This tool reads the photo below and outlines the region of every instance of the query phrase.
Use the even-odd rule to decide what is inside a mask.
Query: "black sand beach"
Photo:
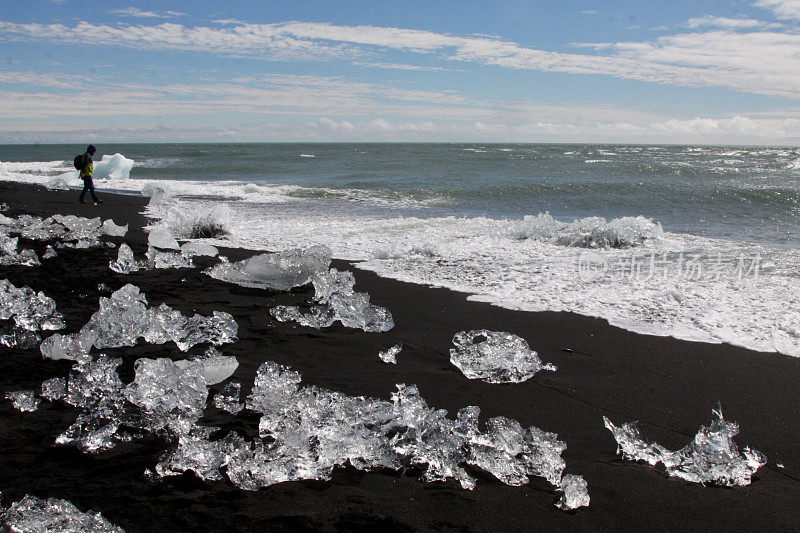
[[[20,414],[7,399],[0,402],[0,488],[5,505],[27,494],[67,499],[83,510],[93,509],[128,531],[365,531],[379,528],[387,531],[644,530],[799,530],[800,520],[800,360],[777,354],[629,333],[603,321],[566,313],[526,313],[468,301],[465,294],[383,279],[338,260],[332,266],[355,270],[358,290],[369,292],[372,302],[390,309],[397,326],[387,333],[367,333],[338,326],[317,330],[275,321],[268,312],[273,305],[297,302],[311,295],[310,287],[279,295],[228,284],[201,274],[215,259],[196,259],[196,269],[158,270],[121,275],[107,268],[117,249],[97,248],[88,250],[63,250],[39,267],[0,267],[0,278],[41,291],[55,300],[67,323],[66,332],[76,332],[97,309],[100,282],[115,290],[129,282],[139,286],[152,306],[164,302],[185,314],[225,311],[233,315],[239,326],[239,341],[221,348],[226,355],[236,355],[240,365],[234,375],[248,393],[259,364],[270,359],[300,372],[305,383],[351,394],[388,399],[398,383],[416,384],[429,405],[448,410],[451,416],[461,407],[478,405],[483,419],[503,415],[557,434],[566,444],[566,472],[585,476],[592,505],[568,513],[552,506],[559,495],[541,478],[521,487],[509,487],[486,475],[471,492],[454,483],[423,483],[412,473],[364,473],[348,467],[337,471],[333,480],[285,483],[254,492],[243,492],[227,482],[204,482],[191,474],[151,481],[143,473],[154,466],[166,445],[153,437],[90,456],[52,443],[76,415],[71,406],[43,401],[37,412]],[[732,488],[705,487],[670,478],[657,468],[620,460],[612,434],[602,426],[604,414],[617,424],[640,419],[644,436],[674,450],[688,443],[701,425],[707,425],[719,401],[726,417],[742,426],[737,442],[763,452],[769,460],[749,486]],[[541,372],[525,383],[497,385],[468,380],[448,361],[452,335],[457,331],[482,328],[512,332],[525,338],[543,360],[558,365],[558,372]],[[7,216],[66,214],[114,219],[117,224],[131,224],[127,237],[105,239],[129,244],[138,257],[147,250],[141,214],[146,198],[104,195],[104,205],[77,204],[77,191],[50,191],[37,187],[0,182],[0,201],[10,206]],[[38,350],[0,349],[0,392],[39,388],[42,380],[67,374],[71,362],[43,360]],[[119,372],[124,382],[133,379],[133,362],[140,357],[186,357],[172,344],[157,346],[141,343],[135,347],[102,350],[125,361]],[[200,423],[256,435],[259,416],[244,411],[237,418],[210,406]],[[396,365],[382,364],[376,353],[400,341],[404,346]],[[248,250],[221,249],[233,262],[254,254]],[[42,253],[46,243],[21,240],[20,246]]]

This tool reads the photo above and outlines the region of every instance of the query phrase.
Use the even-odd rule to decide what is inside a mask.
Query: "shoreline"
[[[481,407],[481,420],[502,415],[556,433],[566,444],[566,472],[585,476],[592,505],[567,514],[551,506],[558,495],[540,478],[523,487],[508,487],[489,477],[479,481],[475,491],[462,490],[455,482],[423,483],[411,475],[340,468],[330,482],[291,482],[250,493],[240,491],[227,482],[203,482],[189,474],[150,482],[141,475],[164,450],[153,439],[127,444],[92,457],[51,443],[75,415],[70,407],[44,402],[35,413],[20,413],[2,401],[4,455],[1,485],[4,505],[27,493],[68,499],[84,510],[93,509],[130,532],[159,527],[174,530],[246,530],[265,525],[274,529],[347,530],[379,525],[391,530],[505,530],[540,527],[551,529],[706,529],[711,518],[715,527],[795,529],[800,522],[796,496],[800,487],[800,426],[794,406],[800,405],[800,360],[790,356],[629,332],[599,319],[570,313],[514,311],[467,299],[463,293],[382,278],[347,261],[334,260],[332,267],[354,270],[357,289],[394,314],[395,328],[386,333],[370,334],[337,326],[316,330],[274,321],[267,310],[276,304],[290,304],[308,296],[308,290],[274,294],[220,282],[200,273],[212,260],[198,260],[196,269],[148,271],[122,276],[107,269],[108,257],[116,258],[116,249],[83,250],[65,250],[39,267],[0,267],[0,276],[19,286],[28,285],[55,299],[67,322],[66,332],[76,331],[97,308],[97,283],[106,282],[115,290],[129,281],[142,288],[151,306],[164,302],[183,313],[229,311],[240,325],[239,342],[222,347],[224,355],[236,355],[240,365],[234,376],[248,392],[259,363],[270,359],[300,372],[305,383],[350,394],[387,399],[397,383],[416,383],[429,406],[455,411],[470,404]],[[612,435],[602,425],[603,414],[617,424],[639,418],[644,436],[674,450],[686,445],[701,425],[707,425],[719,400],[727,419],[741,424],[737,444],[761,450],[769,459],[750,486],[727,489],[704,487],[669,478],[656,468],[619,460]],[[454,333],[472,329],[505,330],[525,338],[542,359],[559,367],[557,372],[541,372],[525,383],[494,385],[468,380],[447,360]],[[45,187],[1,182],[0,198],[11,207],[8,216],[66,214],[114,219],[117,224],[130,223],[127,237],[107,240],[128,243],[139,258],[146,248],[145,219],[139,214],[148,199],[131,195],[108,195],[103,205],[77,204],[77,191],[47,191]],[[44,361],[36,351],[2,349],[2,393],[32,387],[69,367],[64,361]],[[176,357],[174,345],[153,346],[141,343],[132,348],[102,350],[123,358],[128,368],[137,357]],[[405,345],[396,365],[382,364],[376,353],[400,341]],[[211,408],[201,423],[236,428],[235,424]],[[220,252],[234,262],[259,252],[220,248]],[[44,248],[44,244],[25,242],[20,247]],[[251,425],[258,420],[252,413],[243,424]],[[141,509],[152,515],[143,521]]]

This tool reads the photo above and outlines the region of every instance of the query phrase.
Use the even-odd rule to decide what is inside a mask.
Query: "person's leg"
[[[84,179],[84,186],[79,196],[79,202],[83,203],[85,195],[90,186],[90,182]]]
[[[89,181],[90,185],[89,188],[92,198],[95,203],[99,202],[97,195],[96,195],[94,186],[92,180]]]

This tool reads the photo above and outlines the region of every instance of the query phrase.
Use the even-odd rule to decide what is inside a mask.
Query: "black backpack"
[[[78,170],[83,170],[84,168],[84,157],[82,153],[81,155],[79,155],[75,156],[74,161],[74,167]]]

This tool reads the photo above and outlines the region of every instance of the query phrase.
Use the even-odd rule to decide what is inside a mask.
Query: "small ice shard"
[[[103,283],[99,283],[97,287],[98,292],[112,292],[110,287],[107,284]]]
[[[14,408],[22,412],[32,412],[37,410],[40,400],[36,398],[33,390],[23,390],[21,391],[7,392],[5,395],[6,399],[10,399],[12,401]]]
[[[169,358],[154,359],[140,358],[135,363],[135,380],[124,389],[124,394],[128,401],[138,406],[144,411],[151,429],[167,429],[177,434],[185,434],[189,432],[196,421],[202,416],[208,396],[208,384],[203,373],[202,365],[194,364],[182,368]]]
[[[45,187],[50,190],[66,190],[70,187],[65,179],[60,177],[56,177],[51,179],[45,183]]]
[[[123,529],[112,524],[103,517],[100,513],[91,511],[84,513],[68,501],[52,498],[44,500],[30,495],[26,496],[3,511],[3,524],[12,533],[124,533]]]
[[[119,246],[118,253],[118,257],[116,260],[109,263],[109,268],[114,271],[123,274],[128,274],[146,268],[146,262],[142,261],[136,261],[132,250],[127,244],[123,243]]]
[[[397,364],[396,356],[402,349],[402,344],[397,344],[384,351],[379,352],[379,357],[383,362],[388,363]]]
[[[122,395],[123,384],[117,372],[117,368],[122,364],[122,359],[108,357],[101,353],[95,361],[82,361],[72,367],[67,384],[65,401],[69,404],[92,413],[92,417],[101,417],[111,419],[117,416],[124,402]]]
[[[94,343],[97,339],[97,333],[89,329],[82,329],[79,333],[65,335],[54,334],[43,341],[40,346],[40,352],[44,358],[55,360],[66,359],[78,361],[87,360],[90,358],[89,353]]]
[[[98,417],[87,413],[81,413],[73,424],[54,440],[59,445],[71,445],[77,447],[85,453],[93,453],[112,448],[118,443],[117,433],[119,426],[117,420]]]
[[[9,206],[5,203],[0,203],[0,212],[4,212],[9,210]]]
[[[488,383],[516,383],[525,381],[541,370],[556,370],[553,365],[542,363],[536,352],[532,350],[524,339],[510,333],[485,330],[473,330],[468,332],[459,332],[453,338],[452,342],[457,347],[450,349],[450,360],[468,379],[480,379]]]
[[[559,490],[564,493],[555,505],[562,510],[571,510],[590,505],[590,498],[587,488],[587,482],[579,475],[568,474],[564,475],[559,485]]]
[[[221,262],[203,272],[213,278],[247,287],[287,291],[295,287],[304,285],[310,282],[313,275],[328,268],[331,260],[331,251],[325,246],[314,246],[307,249],[294,249],[282,252],[261,254],[235,263]]]
[[[213,257],[217,256],[219,252],[217,248],[211,245],[202,242],[192,241],[181,245],[180,249],[184,254],[198,256],[208,256]]]
[[[63,399],[66,395],[66,379],[63,377],[54,377],[42,382],[40,396],[52,402],[54,401]]]
[[[351,296],[354,292],[355,278],[351,271],[339,271],[333,267],[329,271],[321,271],[314,274],[311,279],[315,291],[314,300],[316,303],[323,304],[328,303],[332,294],[338,294],[346,296]]]
[[[387,309],[370,303],[368,293],[353,292],[355,280],[351,272],[332,269],[327,272],[317,272],[311,277],[315,290],[314,301],[323,305],[311,305],[304,314],[298,306],[277,306],[269,310],[273,317],[280,321],[294,321],[305,326],[317,328],[328,327],[338,320],[346,327],[357,328],[369,332],[386,332],[394,327],[392,315]]]
[[[161,252],[150,246],[147,252],[147,261],[150,268],[162,269],[175,268],[194,268],[194,264],[192,259],[192,255],[182,252]]]
[[[119,237],[123,237],[126,235],[128,228],[128,224],[124,225],[125,226],[116,225],[112,219],[106,219],[103,223],[100,229],[101,233],[110,236]]]
[[[147,342],[158,344],[174,341],[181,351],[185,351],[197,344],[207,342],[216,345],[232,342],[236,339],[238,327],[231,314],[214,311],[212,316],[206,317],[197,314],[190,318],[185,317],[179,312],[163,304],[156,308],[148,309],[146,298],[135,285],[127,284],[112,294],[110,298],[100,297],[100,308],[83,328],[97,332],[97,338],[94,344],[97,348],[129,346],[135,345],[138,339],[143,336]]]
[[[46,249],[42,256],[42,259],[46,259],[45,260],[53,258],[57,256],[57,252],[55,250],[51,245],[47,245]]]
[[[18,326],[31,331],[44,330],[58,330],[65,326],[62,315],[56,311],[56,302],[41,292],[37,293],[28,287],[17,288],[7,280],[0,280],[0,320],[6,320],[13,318]]]
[[[642,439],[636,422],[625,423],[620,427],[616,427],[604,416],[604,424],[612,433],[618,444],[618,452],[625,458],[631,460],[642,460],[654,465],[660,462],[665,466],[667,474],[692,482],[725,486],[746,485],[750,484],[752,475],[766,463],[766,457],[758,451],[745,447],[741,452],[732,438],[740,432],[737,423],[724,420],[721,409],[712,411],[716,417],[709,426],[702,426],[690,444],[679,450],[672,452],[656,443],[648,443]]]
[[[180,248],[178,242],[167,227],[163,226],[157,226],[150,230],[148,238],[148,245],[157,248],[164,249],[179,250]]]
[[[35,348],[41,342],[41,338],[37,332],[31,331],[14,325],[13,327],[0,329],[0,345],[10,348],[30,349]]]
[[[214,406],[232,414],[237,414],[244,408],[244,404],[240,402],[241,384],[237,382],[229,382],[218,394],[214,396]]]
[[[216,348],[211,347],[206,351],[204,355],[188,360],[184,360],[174,361],[179,368],[185,369],[192,365],[197,366],[204,377],[208,385],[218,384],[227,379],[235,372],[239,364],[235,357],[231,356],[223,356]]]

